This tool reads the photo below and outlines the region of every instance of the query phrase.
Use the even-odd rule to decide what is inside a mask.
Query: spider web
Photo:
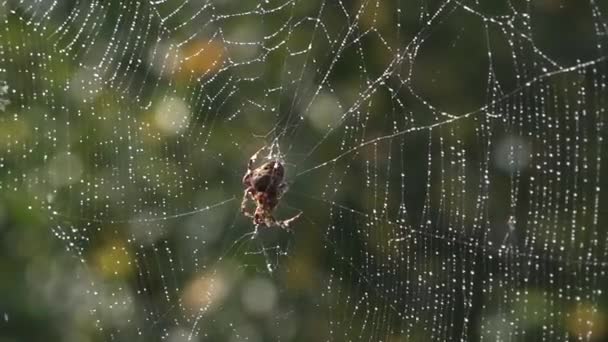
[[[14,205],[50,228],[44,233],[58,238],[77,265],[65,260],[52,270],[38,270],[31,286],[53,280],[49,296],[39,306],[61,311],[62,340],[83,340],[92,336],[105,341],[278,340],[444,341],[448,340],[533,341],[598,340],[605,336],[606,305],[601,302],[608,267],[604,170],[608,25],[605,4],[594,0],[482,1],[324,1],[191,1],[87,1],[17,0],[2,2],[0,37],[0,186],[5,198],[24,197]],[[262,146],[267,147],[259,162],[276,159],[285,163],[289,188],[274,215],[284,220],[302,211],[291,232],[255,226],[239,212],[248,158]]]

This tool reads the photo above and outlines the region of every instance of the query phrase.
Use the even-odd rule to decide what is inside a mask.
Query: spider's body
[[[276,221],[272,215],[272,213],[278,204],[280,199],[287,189],[287,184],[284,182],[285,170],[281,162],[277,161],[269,161],[256,168],[252,167],[259,151],[250,158],[247,171],[243,178],[243,184],[245,188],[241,209],[244,214],[253,219],[255,226],[264,225],[268,227],[276,225],[286,229],[289,228],[289,224],[299,217],[301,213],[288,220],[280,221]],[[246,206],[248,197],[256,203],[256,208],[253,214],[246,211]]]

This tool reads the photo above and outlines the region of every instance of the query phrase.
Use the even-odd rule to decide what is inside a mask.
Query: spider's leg
[[[267,226],[265,227],[280,226],[279,222],[272,216],[267,216],[264,221],[264,224]]]
[[[263,146],[250,157],[248,164],[248,168],[249,170],[253,170],[254,168],[253,166],[258,157],[258,154],[267,146]]]
[[[278,189],[277,197],[280,199],[287,191],[289,187],[290,186],[286,183],[282,183],[278,186],[277,190]]]
[[[246,216],[250,218],[254,218],[254,215],[248,212],[247,213],[246,207],[247,205],[248,195],[252,196],[251,193],[251,189],[247,188],[244,192],[243,198],[241,204],[241,212]]]
[[[302,215],[302,212],[301,212],[289,219],[281,221],[275,221],[275,224],[286,230],[290,230],[290,224],[294,222],[296,220]]]

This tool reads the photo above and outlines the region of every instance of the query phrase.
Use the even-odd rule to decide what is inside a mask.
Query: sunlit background
[[[590,0],[498,0],[494,1],[398,0],[232,0],[98,1],[8,0],[0,4],[0,341],[169,341],[602,341],[608,339],[608,244],[606,112],[607,107],[608,2]],[[289,189],[273,214],[279,221],[303,212],[290,231],[275,227],[258,227],[240,211],[248,160],[262,148],[254,165],[277,159],[285,165]],[[249,200],[245,210],[254,212],[256,204]]]

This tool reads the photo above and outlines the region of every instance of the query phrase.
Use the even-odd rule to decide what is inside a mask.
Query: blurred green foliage
[[[0,7],[0,81],[6,87],[0,123],[0,341],[319,341],[568,340],[586,337],[606,339],[606,241],[606,176],[605,140],[606,80],[606,3],[561,0],[465,2],[434,1],[159,1],[8,1]],[[242,179],[249,157],[262,146],[285,162],[290,188],[274,215],[280,219],[304,213],[291,232],[261,227],[255,237],[253,223],[241,214]]]

